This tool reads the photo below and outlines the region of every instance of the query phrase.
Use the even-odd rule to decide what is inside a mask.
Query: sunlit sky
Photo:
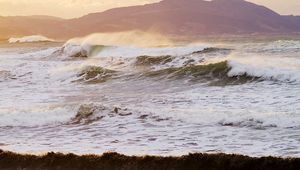
[[[159,0],[0,0],[0,15],[4,16],[27,15],[48,15],[61,17],[66,18],[70,18],[79,17],[90,13],[103,11],[112,8],[116,7],[137,5],[155,2],[161,1]],[[259,4],[264,5],[272,9],[281,14],[287,14],[300,15],[300,0],[247,0]]]

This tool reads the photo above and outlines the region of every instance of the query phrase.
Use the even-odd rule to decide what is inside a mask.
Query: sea
[[[300,40],[291,38],[259,39],[249,37],[241,39],[236,38],[218,40],[185,42],[167,44],[152,44],[147,46],[143,43],[114,43],[102,44],[79,40],[66,42],[40,41],[5,42],[0,43],[0,149],[21,153],[40,154],[51,152],[86,154],[101,154],[107,152],[116,152],[128,155],[151,155],[174,156],[192,153],[229,153],[258,156],[300,157]]]

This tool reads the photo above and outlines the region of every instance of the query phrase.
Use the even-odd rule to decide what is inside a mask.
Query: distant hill
[[[63,32],[66,32],[65,25],[66,27],[65,20],[53,17],[45,16],[20,16],[16,17],[0,17],[0,39],[4,38],[8,38],[14,36],[20,36],[31,35],[40,34],[56,38],[63,37]]]
[[[165,34],[191,36],[202,35],[241,34],[279,34],[300,33],[300,17],[296,16],[283,16],[263,6],[258,5],[242,0],[215,0],[211,1],[197,0],[164,0],[157,3],[143,5],[111,9],[104,12],[90,14],[79,18],[66,20],[55,18],[42,16],[20,17],[0,17],[0,37],[8,37],[16,35],[25,35],[40,34],[54,38],[58,38],[62,39],[69,38],[76,36],[82,36],[96,32],[110,32],[134,30],[151,31],[157,31]]]

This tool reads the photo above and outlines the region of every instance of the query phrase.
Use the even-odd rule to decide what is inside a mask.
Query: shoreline
[[[91,170],[89,169],[96,170],[96,169],[103,170],[181,170],[185,169],[190,170],[212,170],[235,170],[239,169],[272,170],[293,170],[300,169],[300,158],[287,158],[265,157],[261,157],[259,158],[233,154],[225,154],[221,153],[217,154],[210,154],[200,153],[185,155],[180,157],[170,156],[166,157],[156,156],[128,156],[116,153],[105,153],[102,155],[83,155],[81,156],[73,154],[66,154],[50,152],[44,155],[36,156],[38,155],[20,154],[0,150],[0,169],[3,170],[75,170]]]

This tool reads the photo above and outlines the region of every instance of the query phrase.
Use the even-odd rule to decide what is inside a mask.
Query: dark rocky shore
[[[72,154],[50,153],[42,156],[28,155],[23,155],[10,152],[5,152],[0,150],[0,169],[3,170],[300,170],[300,158],[286,158],[288,159],[270,157],[254,158],[238,155],[214,154],[191,154],[180,157],[165,157],[147,156],[141,157],[131,156],[127,156],[116,153],[106,153],[100,156],[94,155],[89,155],[79,156]]]

